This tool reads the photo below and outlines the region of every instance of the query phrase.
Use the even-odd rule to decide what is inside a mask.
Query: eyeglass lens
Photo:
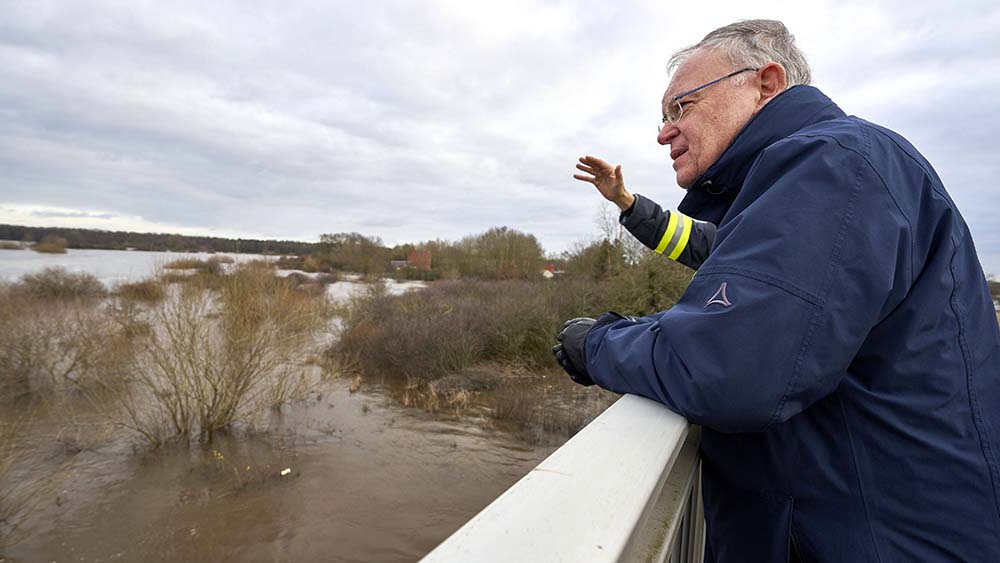
[[[670,125],[676,124],[680,119],[683,113],[683,109],[679,100],[672,100],[667,106],[667,111],[666,113],[658,125],[658,131],[660,131],[669,124]]]

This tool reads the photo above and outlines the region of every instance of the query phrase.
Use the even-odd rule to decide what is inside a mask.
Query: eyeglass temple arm
[[[752,71],[756,72],[760,67],[747,67],[733,72],[727,75],[688,91],[682,93],[672,98],[672,101],[676,101],[683,97],[687,96],[721,81],[747,71]]]

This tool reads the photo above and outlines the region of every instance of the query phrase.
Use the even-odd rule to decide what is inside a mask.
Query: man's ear
[[[772,62],[766,65],[759,70],[760,89],[759,90],[760,97],[757,109],[758,110],[768,103],[768,102],[787,88],[787,79],[786,72],[781,64]]]

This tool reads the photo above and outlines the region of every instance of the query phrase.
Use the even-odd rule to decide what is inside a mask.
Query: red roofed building
[[[411,250],[407,252],[407,266],[415,268],[419,270],[430,270],[432,266],[432,260],[430,250]]]

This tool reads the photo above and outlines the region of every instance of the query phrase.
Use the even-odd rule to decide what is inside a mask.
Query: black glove
[[[558,344],[554,346],[552,350],[558,362],[574,382],[587,386],[594,385],[587,371],[586,365],[585,348],[586,336],[596,320],[592,318],[582,317],[572,319],[565,322],[561,331],[557,336]]]
[[[558,362],[569,375],[574,382],[586,386],[595,385],[587,370],[585,348],[587,334],[595,327],[612,323],[618,320],[625,320],[636,321],[636,317],[626,316],[612,311],[603,314],[597,319],[584,317],[572,319],[564,323],[562,330],[557,336],[558,343],[552,350]]]

